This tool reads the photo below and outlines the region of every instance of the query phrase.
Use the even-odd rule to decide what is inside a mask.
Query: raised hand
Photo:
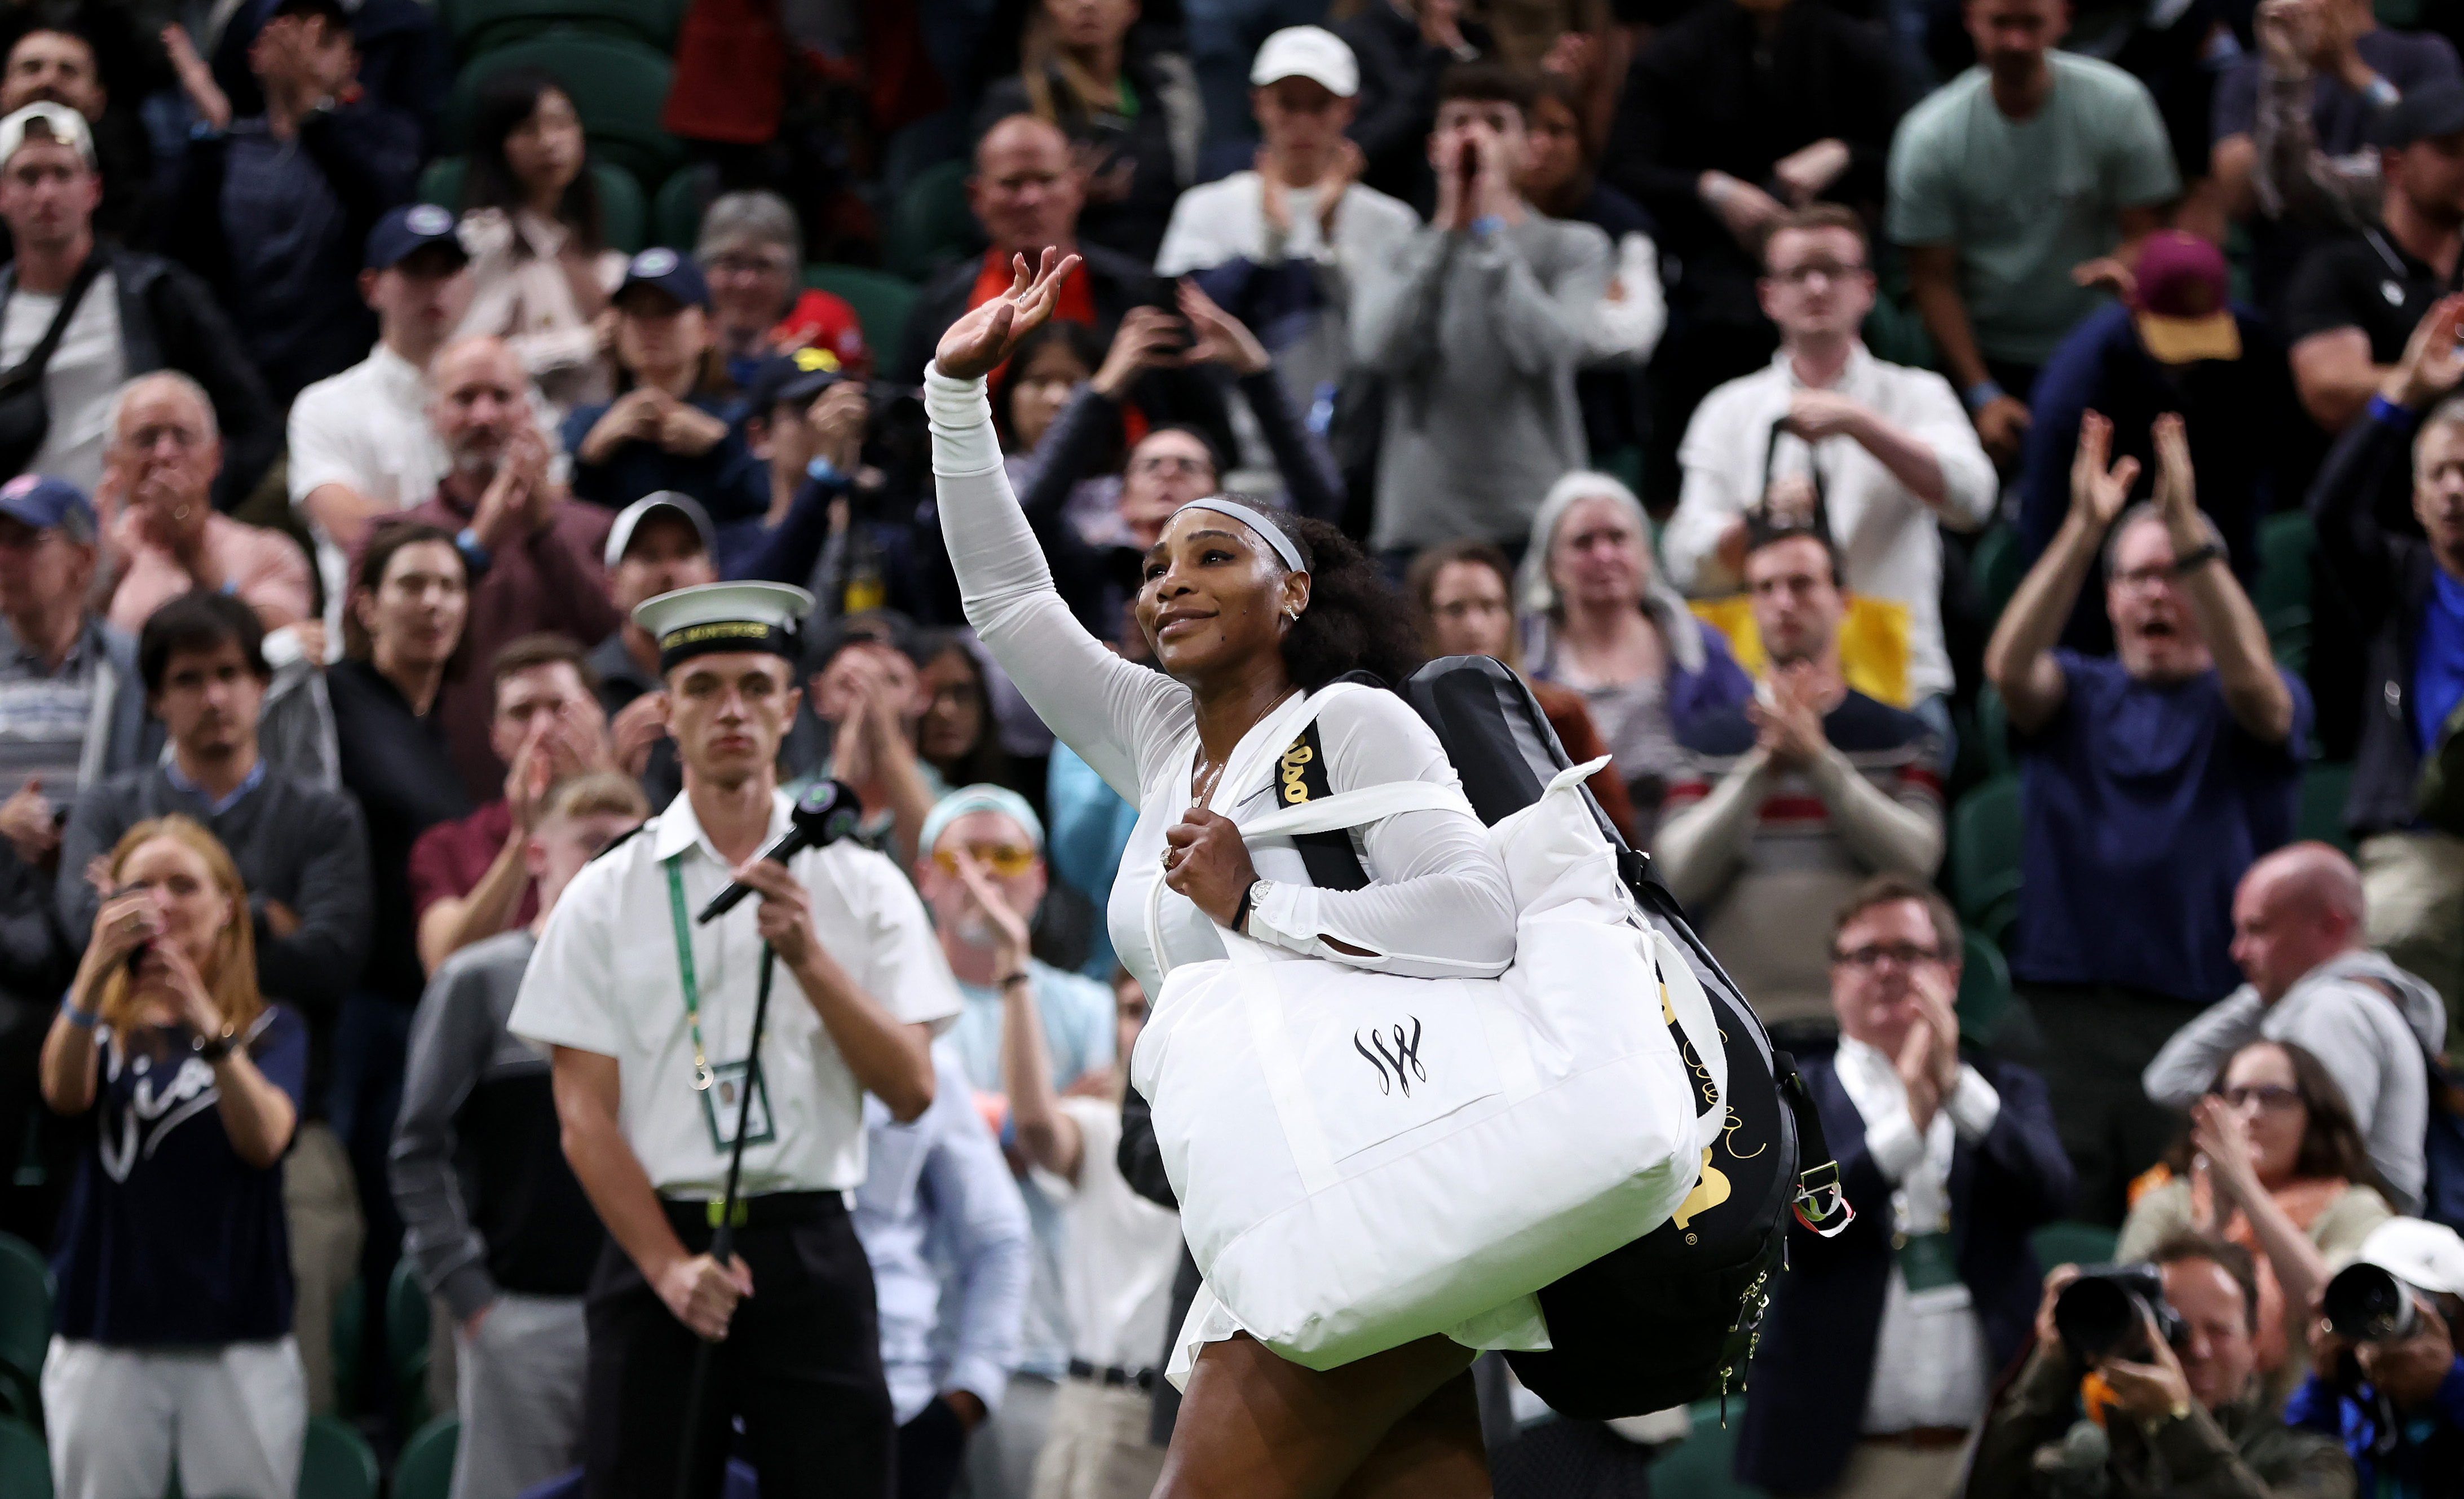
[[[2159,416],[2150,428],[2157,452],[2158,470],[2154,496],[2169,523],[2188,527],[2189,536],[2204,535],[2204,527],[2198,518],[2194,475],[2182,417],[2169,411]]]
[[[1183,357],[1183,364],[1220,363],[1242,376],[1263,372],[1269,367],[1269,356],[1248,327],[1211,300],[1192,278],[1182,278],[1177,285],[1178,307],[1193,335],[1192,346]]]
[[[2418,412],[2464,382],[2464,348],[2459,348],[2458,338],[2464,336],[2464,295],[2451,295],[2434,303],[2415,327],[2399,361],[2381,386],[2381,394],[2392,404]]]
[[[1081,264],[1081,257],[1047,247],[1042,252],[1039,268],[1031,275],[1024,254],[1013,254],[1013,283],[1008,291],[963,316],[944,333],[936,349],[935,364],[944,376],[963,380],[981,378],[1005,362],[1024,336],[1051,317],[1062,282]]]
[[[2092,410],[2083,413],[2072,473],[2072,515],[2088,522],[2099,534],[2110,527],[2124,507],[2141,470],[2137,458],[2126,456],[2108,466],[2112,429],[2110,420]]]

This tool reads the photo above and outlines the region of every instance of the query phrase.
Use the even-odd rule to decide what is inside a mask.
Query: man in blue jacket
[[[2428,824],[2414,812],[2414,792],[2424,761],[2433,756],[2464,694],[2464,408],[2442,403],[2464,380],[2464,297],[2450,296],[2433,305],[2415,329],[2400,361],[2333,449],[2307,497],[2325,574],[2353,608],[2370,641],[2353,786],[2343,811],[2364,877],[2369,943],[2437,988],[2448,1008],[2451,1043],[2464,1036],[2457,1004],[2464,1000],[2464,838]],[[2408,464],[2418,538],[2394,527],[2379,502],[2391,482],[2401,489]]]
[[[1855,1222],[1832,1240],[1792,1225],[1788,1273],[1777,1277],[1763,1328],[1739,1444],[1738,1477],[1779,1493],[1939,1499],[1954,1489],[1968,1432],[1987,1412],[1992,1378],[2026,1339],[2038,1295],[2038,1272],[2027,1234],[2066,1207],[2074,1185],[2040,1080],[2024,1068],[1960,1052],[1953,1003],[1961,966],[1957,917],[1927,884],[1885,874],[1859,888],[1835,918],[1831,996],[1841,1032],[1836,1053],[1800,1057],[1799,1068],[1836,1154]]]
[[[2288,1423],[2340,1438],[2353,1463],[2363,1495],[2402,1495],[2409,1499],[2456,1499],[2464,1494],[2464,1362],[2453,1333],[2464,1312],[2464,1240],[2445,1224],[2397,1218],[2381,1224],[2363,1245],[2359,1260],[2389,1271],[2415,1292],[2415,1327],[2407,1336],[2358,1342],[2321,1329],[2311,1335],[2314,1373],[2291,1399],[2285,1414]]]

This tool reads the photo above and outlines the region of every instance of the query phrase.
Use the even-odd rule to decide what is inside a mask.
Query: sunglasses
[[[965,851],[997,876],[1015,877],[1030,872],[1037,855],[1031,847],[1004,844],[970,844]],[[959,865],[957,850],[944,849],[934,851],[933,860],[936,868],[949,874],[958,874]]]

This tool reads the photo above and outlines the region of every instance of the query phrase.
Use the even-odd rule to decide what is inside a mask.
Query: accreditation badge
[[[1920,1293],[1961,1285],[1951,1235],[1946,1232],[1914,1235],[1894,1235],[1895,1257],[1909,1293]]]
[[[746,1145],[768,1144],[776,1139],[764,1077],[752,1070],[748,1061],[716,1065],[713,1069],[710,1087],[699,1091],[714,1150],[722,1154],[736,1143],[738,1121],[744,1119]],[[745,1109],[746,1088],[752,1090],[749,1114]]]

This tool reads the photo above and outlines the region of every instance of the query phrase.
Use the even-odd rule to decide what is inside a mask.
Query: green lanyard
[[[679,867],[681,852],[664,861],[670,895],[682,992],[688,1017],[693,1054],[694,1073],[693,1088],[704,1092],[713,1085],[714,1072],[707,1061],[698,1020],[698,987],[685,896]]]

